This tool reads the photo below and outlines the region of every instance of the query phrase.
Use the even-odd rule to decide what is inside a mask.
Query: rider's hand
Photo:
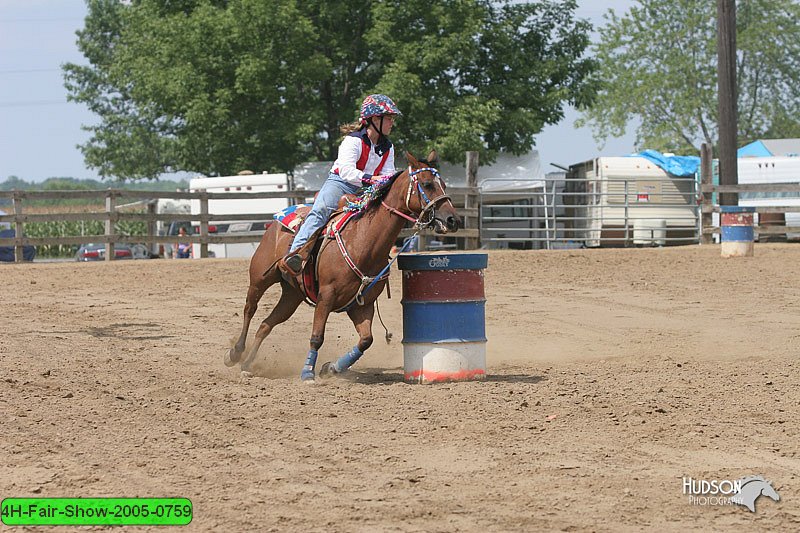
[[[363,178],[361,178],[361,182],[365,185],[382,185],[388,182],[392,178],[392,174],[385,174],[382,176],[373,176],[365,173]]]

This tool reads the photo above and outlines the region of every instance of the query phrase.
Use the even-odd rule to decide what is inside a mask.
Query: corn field
[[[35,238],[105,235],[104,221],[88,220],[86,221],[55,221],[26,223],[24,230],[26,237]],[[44,258],[65,258],[72,257],[78,249],[78,245],[38,245],[37,250],[37,257]],[[115,234],[129,236],[147,236],[147,224],[142,221],[120,221],[115,224]],[[35,210],[41,213],[47,213],[49,210]]]

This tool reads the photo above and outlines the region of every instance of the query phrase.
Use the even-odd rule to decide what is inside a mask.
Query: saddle
[[[312,208],[312,204],[296,204],[288,207],[275,214],[273,218],[282,225],[286,231],[295,234],[305,219]],[[332,213],[327,226],[337,215],[342,213],[344,208],[348,203],[356,200],[358,196],[354,194],[344,194],[339,201],[336,210]],[[345,227],[343,223],[341,227]]]
[[[301,273],[287,280],[300,288],[304,295],[306,303],[312,306],[317,306],[319,289],[318,274],[318,257],[327,244],[346,226],[348,222],[356,217],[356,212],[343,210],[344,206],[356,199],[358,195],[346,194],[340,198],[337,208],[331,215],[327,223],[313,234],[304,246],[310,248],[307,254],[307,259]],[[295,234],[311,210],[312,204],[301,204],[299,205],[291,206],[274,215],[275,220],[281,224],[282,230]],[[320,239],[321,234],[325,237]]]

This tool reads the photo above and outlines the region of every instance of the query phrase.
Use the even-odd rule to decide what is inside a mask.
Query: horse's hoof
[[[240,374],[241,377],[245,379],[248,379],[253,377],[253,373],[249,371],[245,370],[242,370]]]
[[[331,362],[325,362],[320,369],[319,374],[320,379],[327,379],[333,377],[337,373],[334,368]]]
[[[234,366],[236,364],[240,361],[242,353],[241,352],[237,352],[232,348],[225,354],[224,358],[224,362],[225,366],[230,367]]]
[[[304,369],[301,373],[301,380],[305,383],[309,383],[313,384],[315,380],[315,375],[313,370],[309,369]]]

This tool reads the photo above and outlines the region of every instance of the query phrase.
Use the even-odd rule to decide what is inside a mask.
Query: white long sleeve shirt
[[[366,131],[363,129],[346,136],[340,145],[337,158],[332,167],[331,172],[337,174],[345,181],[359,187],[363,185],[362,179],[371,177],[376,174],[386,175],[395,173],[394,159],[395,155],[392,143],[387,138],[382,147],[381,154],[376,153],[375,147],[368,138]],[[386,144],[388,144],[389,153],[382,167],[378,169],[386,149]],[[362,168],[361,162],[365,151],[368,152]]]

